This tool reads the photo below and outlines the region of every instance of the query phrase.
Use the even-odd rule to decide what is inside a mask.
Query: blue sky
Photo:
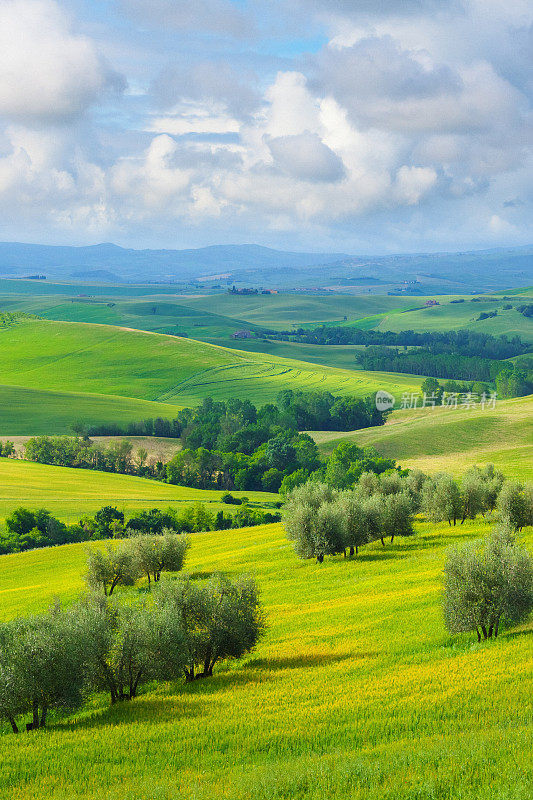
[[[531,242],[531,124],[533,8],[529,0],[345,0],[194,0],[2,0],[0,7],[0,239],[75,244],[109,241],[132,247],[192,247],[210,244],[255,242],[280,248],[368,253],[451,250],[525,244]]]

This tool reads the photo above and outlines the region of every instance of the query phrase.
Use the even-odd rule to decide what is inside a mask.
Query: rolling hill
[[[227,508],[219,502],[224,491],[204,490],[166,484],[158,481],[126,475],[47,465],[21,460],[0,458],[0,518],[1,522],[19,505],[34,509],[45,507],[61,520],[70,523],[76,521],[85,514],[92,514],[106,504],[116,505],[121,511],[132,513],[145,508],[174,506],[178,504],[198,502],[219,504],[216,508]],[[234,496],[247,496],[252,503],[269,503],[279,500],[279,495],[266,492],[233,491]]]
[[[207,395],[221,399],[244,395],[258,404],[273,401],[282,388],[329,390],[334,394],[370,395],[381,387],[397,393],[418,389],[422,379],[416,376],[346,370],[257,353],[250,354],[188,339],[98,325],[31,320],[24,320],[0,331],[0,377],[4,385],[51,391],[112,395],[180,406],[194,405]],[[22,430],[22,413],[16,412],[18,430],[4,433],[27,433],[34,423],[27,419],[28,430]],[[142,416],[156,416],[147,409]]]
[[[327,454],[342,441],[352,441],[361,446],[372,445],[383,455],[395,458],[405,467],[417,467],[427,472],[447,471],[453,474],[462,474],[471,465],[492,462],[508,476],[524,479],[533,479],[533,396],[502,401],[498,401],[495,409],[449,409],[443,408],[394,411],[384,426],[340,434],[333,432],[313,432],[312,436],[317,442],[322,453]]]
[[[358,800],[486,800],[526,800],[531,786],[531,626],[503,632],[494,642],[477,645],[469,634],[450,638],[444,629],[440,602],[442,569],[446,546],[486,532],[486,522],[468,522],[461,528],[418,523],[416,536],[385,546],[371,545],[353,562],[331,557],[321,565],[296,559],[280,525],[193,536],[188,568],[198,579],[222,568],[231,575],[247,572],[258,579],[267,613],[268,635],[244,662],[216,669],[212,678],[186,685],[180,682],[149,687],[135,701],[109,706],[107,696],[96,696],[85,710],[66,718],[49,717],[48,730],[18,737],[0,728],[0,791],[4,800],[82,800],[177,798],[245,800],[327,800],[333,796]],[[83,588],[84,545],[70,545],[1,557],[0,619],[45,608],[56,596],[68,601]],[[530,529],[525,538],[533,545]]]

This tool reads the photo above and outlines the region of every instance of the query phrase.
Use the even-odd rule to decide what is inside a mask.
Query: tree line
[[[405,330],[400,332],[369,330],[348,326],[327,326],[323,325],[311,330],[300,328],[295,330],[280,332],[269,332],[268,339],[289,339],[310,344],[325,345],[370,345],[400,347],[422,347],[432,354],[451,354],[500,360],[507,359],[530,351],[530,345],[522,341],[518,335],[509,338],[505,335],[495,336],[466,329],[438,332]]]
[[[382,458],[372,447],[362,448],[343,442],[325,461],[321,460],[316,442],[308,435],[292,429],[284,430],[274,425],[269,431],[271,438],[255,447],[254,433],[243,429],[232,443],[235,448],[225,451],[203,447],[185,447],[166,463],[159,461],[154,464],[145,461],[145,451],[134,453],[132,443],[125,440],[103,447],[83,438],[63,436],[38,436],[27,441],[25,448],[26,459],[40,463],[122,473],[147,477],[173,484],[203,489],[250,490],[288,493],[297,484],[305,482],[309,477],[330,476],[335,472],[345,484],[347,475],[352,482],[364,471],[382,472],[395,466],[394,460]],[[341,475],[340,460],[345,473]],[[250,435],[252,439],[244,440]]]
[[[296,553],[303,558],[315,558],[321,563],[326,555],[357,554],[360,547],[379,539],[384,546],[386,537],[409,536],[413,534],[414,515],[420,512],[433,522],[447,521],[449,525],[463,524],[467,520],[496,511],[500,520],[514,532],[533,524],[533,484],[523,484],[517,481],[506,481],[501,473],[490,464],[482,468],[472,467],[459,481],[444,472],[431,477],[418,470],[388,471],[379,475],[369,472],[363,473],[352,488],[337,489],[330,483],[310,481],[294,489],[288,496],[283,515],[283,522],[289,539],[293,541]]]
[[[235,398],[219,402],[208,396],[198,407],[181,409],[177,417],[171,420],[158,418],[125,424],[113,423],[86,426],[80,422],[75,425],[75,432],[80,436],[116,435],[180,438],[185,446],[194,449],[202,447],[224,451],[235,450],[249,454],[257,447],[282,430],[300,431],[305,430],[350,430],[385,424],[386,414],[377,410],[372,398],[363,399],[350,396],[337,397],[328,392],[310,392],[286,390],[280,392],[275,403],[266,404],[258,408],[249,401]]]
[[[439,378],[455,378],[463,380],[480,381],[493,381],[496,377],[507,365],[505,361],[497,361],[479,356],[467,356],[454,353],[433,353],[429,350],[421,349],[402,352],[394,348],[382,346],[371,346],[357,355],[356,360],[362,369],[373,371],[383,371],[427,375]]]
[[[113,506],[103,506],[94,516],[86,515],[77,522],[70,525],[63,523],[44,508],[33,510],[22,507],[16,508],[6,519],[6,531],[0,534],[0,554],[19,552],[31,549],[87,541],[123,538],[138,534],[161,535],[165,530],[176,534],[247,527],[275,522],[282,518],[276,510],[271,512],[250,506],[248,499],[244,497],[235,513],[226,513],[221,510],[214,512],[204,504],[199,502],[177,509],[170,507],[165,510],[155,508],[139,512],[126,520],[124,513]]]
[[[422,349],[403,352],[390,347],[370,346],[355,358],[363,369],[373,371],[388,371],[432,376],[436,378],[457,378],[473,382],[490,381],[501,398],[524,396],[533,392],[533,372],[502,360],[493,360],[478,356],[467,356],[451,353],[432,353],[428,350]],[[472,390],[471,383],[468,390]]]

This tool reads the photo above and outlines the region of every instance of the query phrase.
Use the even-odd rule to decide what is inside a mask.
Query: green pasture
[[[226,398],[244,396],[259,404],[273,401],[281,389],[327,390],[335,394],[370,395],[379,388],[386,388],[394,394],[418,389],[422,380],[420,376],[402,375],[341,369],[259,353],[247,354],[234,350],[192,340],[108,326],[35,320],[25,320],[0,331],[0,373],[4,384],[40,389],[98,394],[108,394],[169,403],[180,406],[197,404],[204,397]]]
[[[1,729],[0,793],[5,800],[73,800],[174,800],[178,798],[246,800],[437,800],[527,800],[532,789],[531,625],[503,632],[495,641],[478,645],[473,635],[449,636],[444,628],[440,603],[442,570],[446,546],[487,532],[488,523],[470,522],[456,528],[419,522],[414,538],[369,546],[356,559],[329,558],[322,565],[296,559],[280,525],[193,536],[188,569],[199,578],[221,569],[233,575],[245,572],[257,577],[270,626],[266,637],[244,662],[218,669],[213,678],[186,686],[179,682],[150,687],[133,702],[110,707],[106,696],[96,696],[86,710],[65,719],[51,717],[49,730],[16,736]],[[57,596],[69,601],[83,587],[84,545],[73,545],[0,557],[0,616],[4,618],[44,608]],[[533,546],[532,529],[522,536]]]
[[[444,470],[456,474],[461,474],[471,465],[492,462],[509,477],[533,479],[533,396],[497,402],[495,409],[466,409],[434,408],[394,411],[384,426],[340,434],[335,432],[312,432],[323,454],[327,454],[342,441],[352,441],[361,446],[372,445],[383,455],[395,458],[404,466],[417,467],[431,473]]]
[[[89,394],[80,392],[58,391],[36,388],[0,385],[0,439],[6,439],[10,436],[44,434],[65,434],[72,433],[72,425],[78,421],[91,425],[113,422],[124,424],[145,419],[159,417],[171,419],[175,417],[180,406],[106,394]]]
[[[171,485],[149,479],[119,474],[41,464],[15,459],[0,458],[0,520],[4,520],[15,508],[22,505],[31,509],[45,507],[64,522],[75,522],[84,514],[92,514],[104,505],[113,505],[128,514],[147,508],[172,506],[197,502],[217,504],[216,508],[235,509],[219,503],[223,491],[197,489]],[[279,495],[265,492],[233,491],[234,495],[240,497],[246,496],[255,504],[268,504],[279,500]]]

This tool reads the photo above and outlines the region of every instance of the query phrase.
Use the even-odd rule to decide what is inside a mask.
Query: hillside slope
[[[503,401],[498,401],[495,409],[450,409],[442,408],[395,411],[384,426],[340,434],[333,432],[311,432],[323,454],[327,454],[342,441],[352,441],[361,446],[372,445],[383,455],[396,458],[403,466],[416,467],[428,472],[443,470],[460,475],[471,465],[492,462],[510,476],[533,479],[533,396]]]
[[[45,507],[64,522],[75,522],[83,515],[93,513],[104,505],[110,504],[127,513],[133,513],[141,509],[196,502],[220,504],[217,508],[228,508],[219,502],[224,491],[198,489],[171,485],[153,480],[127,475],[47,465],[21,460],[0,458],[0,522],[17,507],[21,505],[33,509]],[[234,491],[233,495],[241,497],[245,495],[254,503],[267,503],[279,500],[279,496],[268,492]]]
[[[16,736],[1,728],[0,790],[3,800],[82,800],[177,798],[248,800],[329,800],[333,797],[355,800],[504,800],[526,800],[531,786],[531,626],[504,632],[494,642],[477,645],[470,634],[451,638],[444,629],[440,601],[442,568],[446,546],[486,532],[487,524],[467,522],[462,528],[418,525],[415,538],[369,547],[353,562],[334,557],[321,564],[297,561],[280,525],[193,536],[188,569],[199,578],[221,569],[233,575],[245,572],[258,578],[270,630],[256,651],[242,663],[216,669],[214,677],[188,685],[179,682],[150,688],[133,702],[109,707],[107,696],[95,697],[88,709],[63,721],[50,717],[48,732]],[[84,546],[72,545],[0,558],[0,619],[46,607],[55,595],[69,599],[83,586]],[[532,530],[525,537],[533,545]]]
[[[281,389],[328,390],[335,394],[368,395],[382,387],[397,393],[417,389],[423,379],[418,376],[346,370],[256,353],[246,353],[193,340],[108,326],[34,320],[25,320],[8,328],[0,329],[0,375],[3,384],[50,390],[107,394],[172,403],[176,405],[193,405],[207,395],[220,399],[243,395],[258,403],[273,401]]]

